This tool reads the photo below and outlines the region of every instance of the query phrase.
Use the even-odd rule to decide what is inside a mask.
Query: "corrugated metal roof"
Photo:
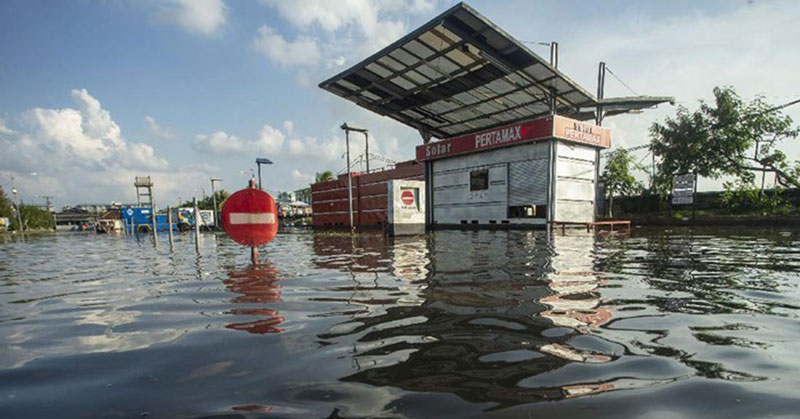
[[[551,98],[555,98],[556,113],[581,120],[595,118],[586,111],[612,99],[599,101],[590,93],[466,4],[459,3],[411,33],[352,67],[321,83],[320,87],[379,114],[390,117],[439,138],[445,138],[546,115],[551,112]],[[636,98],[628,98],[626,110],[652,106],[651,102],[662,103],[672,98],[651,98],[643,102],[636,102]],[[606,115],[614,114],[608,108]]]

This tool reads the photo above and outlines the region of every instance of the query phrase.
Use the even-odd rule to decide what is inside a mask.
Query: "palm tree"
[[[332,172],[330,171],[324,171],[322,172],[317,172],[315,178],[315,183],[326,182],[335,180],[335,178]]]

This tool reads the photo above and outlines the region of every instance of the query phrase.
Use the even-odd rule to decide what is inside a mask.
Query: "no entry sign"
[[[414,194],[411,190],[405,190],[401,192],[401,202],[405,205],[409,206],[414,204],[415,199]]]
[[[235,241],[246,246],[259,246],[268,242],[274,238],[278,230],[276,204],[272,197],[264,191],[253,188],[248,188],[237,191],[226,200],[222,208],[222,225],[227,234]]]

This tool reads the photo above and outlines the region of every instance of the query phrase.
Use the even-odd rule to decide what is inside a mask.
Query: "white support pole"
[[[172,250],[174,245],[173,238],[173,229],[172,210],[170,206],[167,206],[167,211],[168,229],[168,233],[170,248]]]
[[[350,230],[352,232],[354,228],[353,221],[353,215],[352,192],[352,179],[350,162],[349,139],[349,130],[345,129],[346,137],[346,145],[347,167],[348,189],[349,222]]]
[[[194,210],[194,219],[195,241],[195,246],[198,253],[200,252],[200,232],[199,228],[200,218],[199,210],[196,197],[193,198]]]

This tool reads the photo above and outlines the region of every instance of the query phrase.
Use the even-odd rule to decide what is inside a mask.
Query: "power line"
[[[628,151],[626,152],[638,151],[638,150],[650,148],[650,144],[644,144],[642,145],[641,145],[630,147],[623,150]],[[616,149],[614,150],[607,150],[602,152],[601,154],[601,158],[605,157],[609,154],[620,149]]]
[[[620,78],[606,65],[605,70],[610,74],[618,81],[635,95],[640,96],[638,92],[637,92],[633,89]]]
[[[553,43],[552,42],[532,41],[526,41],[522,40],[518,42],[520,42],[524,44],[538,45],[543,46],[549,46]]]
[[[755,117],[760,116],[780,110],[800,103],[800,98],[799,98],[783,104],[769,108],[756,114],[750,115],[744,119],[749,119]],[[646,148],[650,148],[650,144],[645,144],[636,146],[625,149],[627,152],[636,151]],[[733,121],[726,123],[717,125],[710,128],[712,129],[719,129],[738,122],[740,121]],[[616,150],[607,150],[601,153],[601,158],[603,157]]]

